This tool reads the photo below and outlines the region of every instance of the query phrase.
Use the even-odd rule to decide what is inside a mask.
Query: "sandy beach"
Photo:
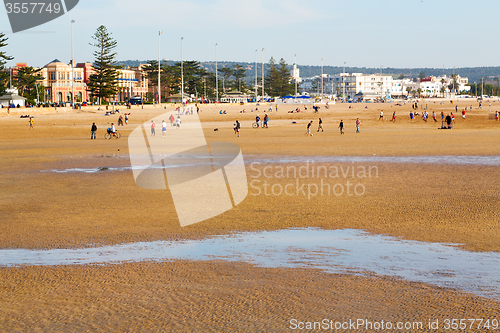
[[[161,115],[172,108],[131,108],[129,125],[117,128],[124,136],[118,140],[104,140],[105,129],[112,122],[117,123],[118,115],[104,116],[98,110],[15,110],[9,115],[0,108],[0,219],[2,223],[0,245],[2,249],[80,248],[144,241],[198,239],[240,231],[274,230],[291,228],[356,229],[418,241],[459,244],[459,248],[479,252],[500,252],[500,215],[498,211],[498,164],[480,162],[497,159],[500,154],[500,122],[488,119],[491,112],[500,111],[500,101],[491,99],[491,108],[478,109],[476,100],[420,100],[431,116],[427,123],[419,117],[412,123],[409,118],[410,104],[338,104],[314,114],[311,107],[300,113],[287,113],[296,107],[280,105],[278,111],[269,112],[270,105],[235,105],[201,106],[200,118],[208,142],[233,142],[240,146],[244,159],[250,188],[248,197],[233,210],[203,222],[180,228],[170,192],[145,190],[136,186],[130,167],[127,137],[135,127],[151,119],[161,122]],[[162,263],[143,262],[101,266],[21,267],[0,269],[0,326],[6,331],[210,331],[285,331],[290,329],[290,320],[317,321],[325,318],[343,320],[362,318],[389,321],[421,321],[470,318],[498,319],[499,300],[483,298],[457,290],[388,277],[328,274],[311,269],[262,268],[242,263],[183,261]],[[271,190],[283,188],[297,179],[276,176],[277,166],[303,168],[308,162],[314,165],[347,169],[352,167],[376,170],[371,177],[309,177],[300,181],[321,186],[322,180],[333,186],[349,181],[364,191],[361,195],[284,194]],[[440,112],[455,113],[456,121],[452,130],[440,130]],[[270,117],[270,129],[251,128],[257,112],[263,118],[265,109]],[[98,140],[89,140],[92,121],[98,125]],[[19,118],[21,114],[35,115],[34,129],[30,131],[28,120]],[[232,129],[236,120],[242,123],[241,136],[237,138]],[[313,119],[313,137],[304,136],[307,123]],[[344,120],[346,134],[341,136],[337,127],[340,120]],[[361,133],[355,133],[355,118],[361,119]],[[324,132],[316,132],[319,116],[323,121]],[[465,119],[461,120],[461,109],[472,106]],[[267,166],[274,176],[266,177],[263,171]],[[389,121],[394,111],[397,115],[396,123]],[[432,120],[433,110],[438,115],[438,123]],[[385,120],[378,120],[381,109]]]

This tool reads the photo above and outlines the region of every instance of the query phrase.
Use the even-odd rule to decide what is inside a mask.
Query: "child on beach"
[[[499,119],[499,113],[497,110],[495,113],[495,120],[498,121]]]
[[[357,118],[356,123],[356,133],[360,133],[360,122],[359,118]],[[392,116],[395,118],[395,115]]]
[[[155,136],[155,124],[153,120],[151,122],[151,136]]]
[[[167,127],[167,125],[164,119],[162,122],[162,137],[165,137],[166,135]]]
[[[410,119],[413,123],[414,121],[414,114],[411,110],[410,112]]]

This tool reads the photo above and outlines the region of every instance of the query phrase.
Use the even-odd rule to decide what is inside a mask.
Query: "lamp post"
[[[344,74],[342,79],[343,83],[343,101],[345,101],[346,88],[345,83],[345,68],[346,62],[344,62],[344,66],[343,71]]]
[[[161,77],[160,72],[161,74],[160,59],[160,47],[161,37],[162,31],[159,31],[158,46],[158,102],[160,105],[161,108]]]
[[[216,66],[215,70],[216,80],[216,103],[218,103],[218,76],[217,59],[217,42],[215,45],[215,62]]]
[[[297,60],[297,54],[295,54],[294,73],[293,72],[295,83],[295,96],[296,98],[298,94],[298,90],[297,87],[298,89],[297,74],[297,63],[296,58]]]
[[[262,98],[264,98],[264,60],[263,56],[264,48],[262,48]]]
[[[75,79],[74,74],[74,52],[73,33],[73,25],[75,22],[75,20],[72,20],[71,23],[71,39],[72,57],[71,63],[72,67],[72,108],[75,108],[75,104],[74,89],[74,83]]]
[[[324,58],[322,58],[321,61],[321,100],[323,97],[324,91],[324,87],[323,82],[324,84],[323,77],[323,72],[324,74],[323,67],[323,62]]]
[[[257,89],[258,89],[257,86],[257,71],[258,73],[257,66],[257,54],[258,50],[255,50],[255,101],[257,102],[258,97],[257,94],[258,94]]]
[[[181,37],[181,99],[183,105],[184,103],[184,84],[183,67],[183,37]]]

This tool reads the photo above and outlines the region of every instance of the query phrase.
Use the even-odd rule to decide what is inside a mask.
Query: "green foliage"
[[[266,92],[269,96],[276,97],[282,97],[293,93],[294,89],[292,82],[291,72],[283,58],[281,59],[278,65],[272,56],[268,65],[268,71],[265,80],[266,85],[265,88]]]
[[[41,75],[42,69],[35,69],[32,67],[20,67],[17,71],[16,75],[13,78],[13,84],[18,90],[20,95],[28,99],[28,101],[32,103],[38,99],[37,88],[40,95],[40,92],[43,95],[45,88],[37,83],[44,79]]]
[[[117,53],[113,51],[117,47],[117,42],[111,37],[111,33],[108,32],[105,26],[101,25],[93,36],[94,44],[89,44],[97,49],[93,54],[95,58],[93,67],[94,67],[95,74],[91,75],[89,79],[88,90],[94,98],[98,98],[100,104],[104,98],[105,99],[109,98],[118,92],[118,84],[117,80],[119,75],[117,69],[121,67],[116,64],[116,59]]]
[[[6,61],[13,60],[13,57],[7,55],[5,51],[1,51],[1,49],[7,46],[7,42],[8,38],[7,37],[6,38],[4,33],[0,33],[0,95],[4,94],[6,89],[8,86],[10,79],[10,74],[6,71],[4,70],[5,68]]]

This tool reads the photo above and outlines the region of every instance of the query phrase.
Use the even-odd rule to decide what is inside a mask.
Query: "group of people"
[[[257,113],[256,120],[256,127],[258,128],[260,127],[265,128],[269,128],[269,117],[266,113],[261,124],[261,119],[259,115]]]
[[[312,136],[311,129],[312,126],[314,121],[312,120],[307,124],[305,136]],[[340,130],[340,135],[344,135],[345,134],[344,129],[345,128],[343,120],[340,120],[339,126],[338,127]],[[361,122],[359,118],[357,118],[355,123],[356,125],[356,133],[360,133],[360,128]],[[321,131],[324,132],[323,123],[322,119],[320,117],[319,119],[319,123],[318,127],[317,132]]]
[[[169,118],[169,119],[171,126],[175,126],[177,130],[178,129],[179,129],[181,125],[181,118],[178,114],[177,118],[175,118],[172,113]],[[162,137],[166,137],[167,128],[167,124],[165,120],[162,120]],[[155,136],[156,132],[155,130],[156,126],[156,124],[153,119],[152,121],[151,119],[151,126],[150,124],[151,130],[151,136]]]

